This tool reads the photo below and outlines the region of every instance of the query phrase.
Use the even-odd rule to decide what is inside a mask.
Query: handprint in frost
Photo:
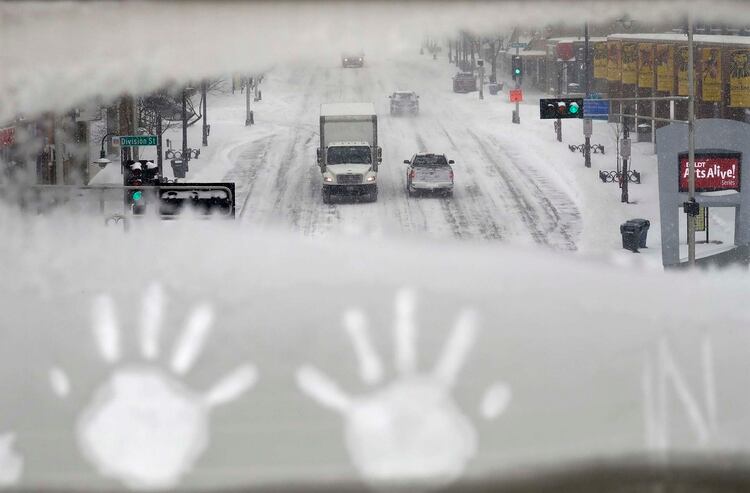
[[[431,372],[423,373],[416,372],[416,352],[415,299],[413,291],[404,289],[396,295],[396,319],[394,327],[395,364],[398,375],[394,381],[366,395],[348,396],[329,378],[314,367],[306,366],[298,369],[296,376],[300,389],[319,403],[340,413],[344,420],[345,443],[352,461],[366,481],[373,483],[394,482],[415,482],[427,487],[439,487],[459,477],[476,452],[477,444],[476,432],[472,424],[456,405],[450,393],[458,373],[475,341],[476,331],[476,314],[468,310],[461,313],[437,363]],[[372,347],[364,314],[358,310],[351,310],[344,314],[344,326],[352,342],[359,364],[360,378],[369,385],[381,384],[384,372],[382,363]],[[486,390],[480,404],[480,413],[487,419],[493,419],[504,411],[511,399],[510,387],[497,382]]]
[[[15,437],[14,433],[4,433],[0,435],[0,488],[12,486],[19,482],[23,468],[23,459],[13,448]]]
[[[257,373],[255,367],[249,364],[241,365],[217,382],[207,393],[201,394],[187,387],[178,379],[189,371],[202,349],[213,322],[213,311],[209,305],[198,306],[190,315],[169,360],[170,373],[153,364],[160,352],[159,343],[163,310],[163,295],[159,285],[152,285],[144,295],[142,317],[139,335],[141,355],[148,363],[122,364],[120,335],[114,310],[113,300],[108,296],[98,296],[93,306],[93,331],[100,355],[110,365],[114,366],[111,376],[99,387],[90,403],[79,416],[76,433],[81,452],[103,475],[117,479],[134,488],[162,488],[174,486],[184,474],[189,472],[209,441],[208,416],[213,407],[233,401],[255,384]],[[54,367],[50,372],[50,383],[57,396],[66,397],[70,391],[70,380],[63,370]]]

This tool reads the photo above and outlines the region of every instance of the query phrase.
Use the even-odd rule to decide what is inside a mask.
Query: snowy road
[[[244,226],[255,227],[290,228],[308,235],[320,235],[332,232],[352,232],[368,234],[408,234],[533,243],[561,250],[576,250],[581,228],[580,214],[574,201],[549,178],[545,162],[530,162],[528,148],[534,144],[503,137],[503,125],[487,124],[482,106],[476,109],[477,94],[453,94],[450,85],[451,66],[420,57],[413,60],[394,60],[372,61],[362,69],[343,69],[332,64],[326,67],[298,67],[287,71],[277,70],[270,73],[263,85],[264,100],[254,105],[257,123],[253,130],[264,135],[241,146],[233,154],[233,168],[220,179],[237,182],[239,218]],[[384,156],[379,176],[379,198],[377,203],[339,202],[328,206],[321,200],[321,178],[315,162],[315,150],[318,144],[318,120],[320,103],[337,101],[373,101],[379,114],[379,137]],[[402,161],[418,151],[444,152],[455,161],[456,186],[453,198],[433,197],[408,197],[404,190],[405,168]],[[421,114],[417,117],[391,117],[388,113],[388,95],[395,89],[414,89],[420,94]],[[487,97],[486,106],[495,105],[499,97]]]

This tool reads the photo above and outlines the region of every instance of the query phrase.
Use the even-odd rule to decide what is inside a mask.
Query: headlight
[[[375,175],[371,175],[366,178],[367,183],[368,182],[374,182],[376,180],[376,176]]]
[[[348,59],[346,58],[343,60],[346,62],[348,62]]]
[[[328,182],[330,183],[334,181],[334,178],[331,176],[324,176],[323,180],[325,181],[323,182]]]
[[[359,58],[359,62],[362,62],[362,58]]]

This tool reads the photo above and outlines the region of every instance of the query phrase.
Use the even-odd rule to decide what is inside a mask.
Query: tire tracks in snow
[[[495,149],[490,149],[484,140],[471,130],[467,129],[468,133],[476,143],[489,164],[498,173],[515,204],[521,219],[526,226],[534,241],[540,244],[566,250],[576,250],[576,245],[568,231],[557,208],[545,194],[553,191],[553,187],[547,186],[548,190],[542,189],[535,180],[542,180],[537,176],[533,176],[512,162],[511,158],[503,147],[495,145]],[[558,191],[554,191],[555,197],[562,200],[563,194]],[[519,184],[518,175],[523,177],[527,184]],[[498,162],[499,155],[506,158],[502,164]],[[540,206],[544,215],[539,214],[535,204]],[[569,203],[574,208],[576,208],[566,196],[564,202]],[[512,171],[505,167],[510,165]],[[534,198],[534,203],[529,199]]]

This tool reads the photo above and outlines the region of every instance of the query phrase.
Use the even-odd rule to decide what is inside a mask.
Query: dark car
[[[463,93],[472,92],[477,90],[477,78],[473,73],[469,72],[461,72],[456,74],[453,78],[453,92],[459,93]]]
[[[364,63],[364,54],[344,54],[341,58],[343,68],[352,67],[359,68],[363,67]]]
[[[390,102],[390,115],[405,114],[410,114],[416,116],[419,112],[419,97],[414,91],[397,91],[389,96]]]

